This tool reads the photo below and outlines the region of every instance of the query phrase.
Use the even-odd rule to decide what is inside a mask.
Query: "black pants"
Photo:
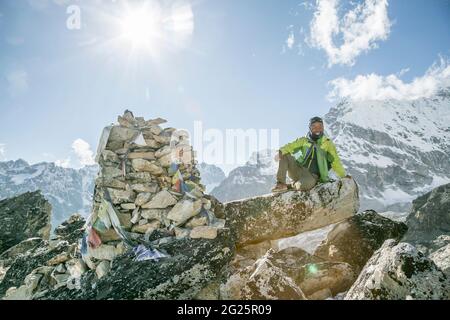
[[[300,181],[302,191],[307,191],[313,188],[317,184],[318,180],[318,176],[311,173],[308,169],[301,166],[298,163],[295,159],[291,154],[281,155],[280,152],[280,157],[279,166],[277,174],[277,182],[286,184],[286,173],[294,182]]]

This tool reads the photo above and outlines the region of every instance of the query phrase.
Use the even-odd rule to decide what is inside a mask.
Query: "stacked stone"
[[[225,220],[217,218],[214,212],[214,200],[204,193],[204,187],[200,181],[200,174],[196,167],[193,150],[189,143],[188,133],[171,128],[160,128],[166,121],[160,118],[146,121],[141,117],[135,117],[128,109],[123,116],[118,117],[118,124],[106,128],[109,133],[106,140],[100,142],[97,158],[100,168],[96,183],[91,224],[100,238],[103,247],[107,242],[115,245],[122,240],[111,225],[107,230],[96,228],[100,208],[107,189],[123,229],[129,233],[134,240],[141,237],[155,244],[185,237],[211,239],[216,238],[218,229],[224,228]]]

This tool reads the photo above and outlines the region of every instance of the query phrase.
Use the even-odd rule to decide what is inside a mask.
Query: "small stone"
[[[135,202],[136,206],[141,206],[151,200],[152,194],[150,193],[139,193],[137,197],[136,198]]]
[[[155,222],[148,223],[144,225],[137,225],[132,228],[132,232],[143,234],[145,234],[149,232],[150,230],[152,231],[158,229],[160,225],[160,222],[158,221],[153,221]]]
[[[100,237],[102,241],[102,243],[106,243],[108,242],[120,240],[121,238],[113,228],[111,228],[104,232],[98,232]]]
[[[167,120],[160,118],[155,119],[149,120],[145,123],[147,123],[147,125],[152,126],[156,126],[167,122]]]
[[[66,267],[68,272],[72,278],[80,278],[83,273],[87,271],[87,268],[82,259],[73,259],[67,262],[66,263]]]
[[[103,262],[100,262],[98,266],[97,266],[95,271],[98,278],[99,279],[100,279],[107,274],[110,269],[110,262],[106,261],[101,261]]]
[[[151,220],[157,220],[162,221],[166,218],[169,211],[170,210],[164,209],[145,209],[141,211],[141,216],[146,219]]]
[[[157,176],[163,174],[164,172],[162,168],[146,160],[140,159],[133,159],[132,161],[132,165],[133,169],[139,172],[148,172],[152,174]]]
[[[319,290],[308,296],[307,295],[308,300],[325,300],[328,298],[332,297],[332,293],[330,289],[329,288],[325,288],[320,290]]]
[[[203,226],[208,224],[208,216],[203,215],[199,216],[201,215],[191,218],[186,224],[186,227],[190,228],[194,228],[199,226]]]
[[[110,180],[116,178],[122,177],[123,173],[122,170],[119,169],[115,167],[105,166],[103,166],[101,170],[101,176],[103,179]]]
[[[156,135],[158,136],[153,136],[154,140],[163,145],[167,145],[170,144],[171,138],[169,134],[169,136],[163,135]]]
[[[120,160],[118,156],[115,152],[108,150],[104,150],[102,153],[102,157],[103,161],[107,162],[116,163],[120,163]]]
[[[128,154],[128,159],[132,160],[135,159],[153,160],[155,159],[155,153],[153,152],[132,152]]]
[[[126,188],[126,184],[118,179],[100,177],[96,179],[96,185],[99,187],[107,187],[117,189],[124,189]]]
[[[145,184],[135,184],[131,185],[131,189],[137,192],[142,192],[155,193],[158,191],[158,185],[155,183],[149,183]]]
[[[148,172],[131,172],[126,175],[126,179],[128,180],[132,180],[134,184],[135,183],[150,183],[148,182],[152,181],[152,177],[150,173]]]
[[[125,210],[134,210],[136,207],[135,203],[123,203],[122,205],[121,203],[121,208]]]
[[[108,189],[109,193],[111,197],[113,204],[117,204],[134,202],[135,198],[135,194],[133,191],[127,190],[120,190],[109,188]]]
[[[59,273],[64,273],[66,272],[66,268],[65,268],[64,264],[59,264],[55,269],[56,272]]]
[[[199,213],[201,209],[201,201],[192,202],[191,200],[182,200],[176,204],[168,214],[167,218],[175,222],[176,227],[177,226],[182,224],[192,217]]]
[[[51,278],[52,278],[56,283],[54,287],[55,290],[61,287],[66,286],[67,282],[69,279],[70,275],[68,274],[52,274]]]
[[[107,149],[111,149],[108,146],[109,146],[111,142],[119,142],[123,143],[131,140],[138,134],[138,130],[119,126],[112,126],[108,141],[107,147]]]
[[[149,129],[152,134],[157,136],[162,132],[162,128],[158,125],[153,125],[155,126],[151,126],[150,129]]]
[[[217,236],[217,228],[208,226],[200,226],[191,230],[190,235],[191,238],[196,239],[200,238],[207,239],[215,239]]]
[[[204,209],[209,210],[211,210],[211,205],[212,207],[211,201],[205,198],[203,198],[202,201]]]
[[[152,148],[156,149],[160,147],[159,143],[153,139],[145,139],[146,145]]]
[[[177,199],[170,193],[166,190],[162,190],[151,199],[151,201],[141,206],[144,209],[164,209],[177,203]]]
[[[50,266],[54,266],[65,262],[69,260],[70,258],[68,253],[64,252],[62,253],[61,253],[51,259],[47,261],[47,265]]]
[[[155,157],[159,159],[160,158],[166,155],[171,154],[172,150],[173,149],[169,146],[164,146],[166,147],[160,148],[160,149],[156,151],[155,156]]]
[[[146,219],[143,219],[139,220],[138,224],[139,226],[144,225],[148,223],[148,220]]]
[[[88,253],[93,257],[99,260],[107,260],[112,261],[119,253],[115,246],[103,244],[101,245],[95,249],[92,248],[88,246]]]
[[[118,213],[117,215],[121,225],[123,228],[127,229],[131,228],[131,214],[125,213]]]
[[[171,153],[166,155],[165,155],[158,159],[159,162],[162,167],[166,168],[170,167],[170,166],[174,159],[173,158]]]
[[[133,211],[132,215],[131,222],[130,220],[131,224],[135,224],[139,221],[140,217],[140,213],[139,208],[137,208]]]
[[[187,237],[189,235],[190,231],[191,230],[183,228],[175,227],[174,229],[175,235],[177,239],[181,239]]]

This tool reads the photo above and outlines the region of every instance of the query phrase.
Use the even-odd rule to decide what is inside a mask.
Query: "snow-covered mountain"
[[[333,107],[325,117],[327,135],[336,143],[339,154],[349,174],[353,176],[360,186],[361,210],[372,209],[379,211],[404,212],[408,210],[413,199],[440,185],[450,182],[450,88],[438,92],[435,96],[411,101],[400,101],[396,100],[356,102],[344,101]],[[260,155],[259,164],[250,164],[234,169],[224,181],[211,192],[221,201],[230,201],[269,193],[272,186],[275,182],[275,175],[278,163],[272,160],[275,151],[264,152]]]
[[[71,215],[77,212],[85,216],[90,213],[95,180],[98,170],[98,165],[89,166],[79,169],[64,168],[57,166],[53,163],[44,162],[31,165],[25,161],[20,159],[15,161],[0,162],[0,199],[9,198],[30,191],[41,190],[46,199],[52,204],[52,227],[54,228]]]
[[[246,198],[269,193],[275,182],[275,175],[279,164],[274,159],[276,152],[275,150],[264,150],[262,151],[253,153],[248,162],[243,166],[238,167],[232,170],[226,179],[218,186],[212,190],[211,194],[221,201],[226,202],[234,200]]]
[[[226,178],[226,176],[222,169],[215,165],[204,163],[200,163],[197,167],[197,168],[200,172],[201,176],[201,181],[203,185],[205,185],[206,189],[206,193],[209,193],[217,186]]]
[[[412,101],[402,101],[396,100],[355,102],[343,101],[331,110],[325,117],[327,132],[333,139],[346,168],[359,184],[361,189],[361,209],[404,211],[413,199],[444,183],[450,182],[450,87],[440,91],[431,98],[423,98]]]

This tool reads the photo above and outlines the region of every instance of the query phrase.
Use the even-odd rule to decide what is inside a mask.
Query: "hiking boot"
[[[293,183],[292,186],[293,189],[299,191],[301,190],[301,182],[299,181],[297,181]]]
[[[280,192],[284,192],[289,190],[288,185],[284,183],[277,183],[275,187],[272,190],[272,192],[276,193]]]

